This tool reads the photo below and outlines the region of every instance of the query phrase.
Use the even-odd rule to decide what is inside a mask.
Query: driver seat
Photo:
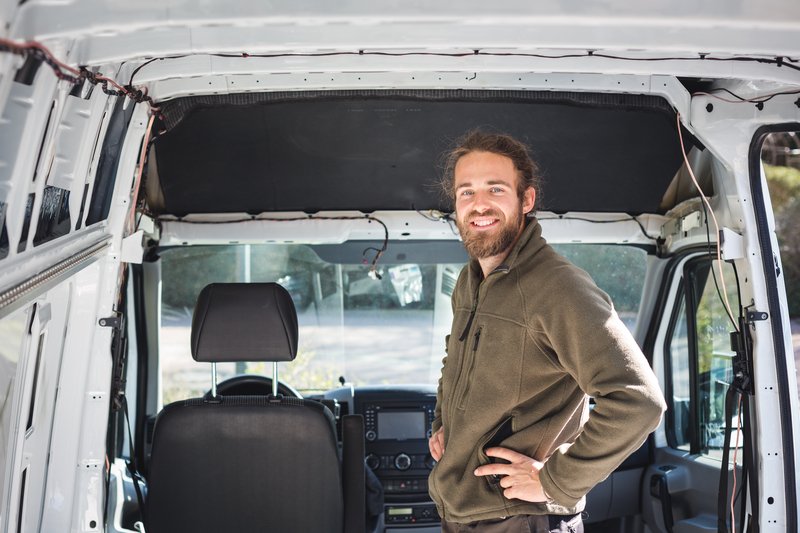
[[[199,295],[192,323],[191,350],[194,360],[212,362],[212,396],[175,402],[164,408],[156,420],[148,480],[145,525],[148,533],[172,533],[187,531],[199,533],[240,532],[364,532],[364,469],[363,420],[357,415],[342,417],[344,466],[340,463],[335,422],[331,411],[319,402],[277,395],[261,396],[223,396],[216,394],[215,362],[241,361],[293,361],[297,352],[298,325],[294,305],[287,290],[275,283],[209,284]]]

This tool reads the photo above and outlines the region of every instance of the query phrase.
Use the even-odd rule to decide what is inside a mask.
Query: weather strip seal
[[[748,155],[750,186],[756,220],[756,227],[761,253],[774,347],[778,390],[780,425],[784,466],[785,531],[798,531],[796,470],[794,442],[793,416],[789,395],[795,392],[789,388],[788,371],[786,361],[787,355],[784,343],[784,327],[778,291],[778,272],[774,257],[777,251],[772,248],[768,217],[766,210],[766,202],[761,183],[761,152],[764,140],[769,133],[796,131],[800,130],[800,123],[783,123],[763,126],[756,130],[751,141]]]
[[[39,294],[48,288],[53,286],[67,277],[83,268],[95,260],[109,246],[111,239],[109,235],[99,241],[10,288],[0,293],[0,318],[9,314],[18,308],[27,301],[29,297],[35,294]]]

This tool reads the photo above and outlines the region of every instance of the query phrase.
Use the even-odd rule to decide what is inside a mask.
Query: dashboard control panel
[[[428,488],[427,481],[428,475],[434,464],[428,449],[428,441],[435,408],[435,394],[428,392],[405,390],[400,393],[394,391],[391,395],[385,394],[383,390],[359,390],[356,396],[356,410],[364,415],[365,427],[366,464],[380,478],[386,496],[406,494],[427,494]]]
[[[401,504],[395,505],[385,505],[385,523],[389,525],[400,525],[405,524],[409,525],[439,522],[440,519],[435,506],[433,503],[417,503],[405,505]]]
[[[428,477],[435,463],[429,452],[428,445],[436,402],[436,388],[432,386],[401,386],[383,387],[354,387],[352,399],[353,413],[363,415],[365,431],[365,463],[379,479],[384,491],[384,519],[387,525],[406,526],[440,522],[435,506],[428,495]]]

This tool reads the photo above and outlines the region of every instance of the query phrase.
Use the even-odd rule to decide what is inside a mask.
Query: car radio
[[[430,438],[430,429],[434,414],[434,404],[422,405],[407,405],[392,403],[370,403],[364,408],[365,430],[365,437],[367,441],[386,440],[403,440],[426,439]]]
[[[412,404],[388,402],[370,402],[364,406],[366,449],[366,465],[374,471],[381,481],[386,495],[418,493],[428,493],[427,477],[434,463],[428,451],[428,439],[435,405],[435,401],[428,401],[423,404]]]
[[[379,389],[367,389],[357,396],[358,410],[364,415],[365,431],[366,464],[380,480],[388,503],[395,497],[418,495],[427,499],[428,485],[428,476],[434,464],[428,448],[428,441],[435,408],[435,392],[410,389],[389,392]],[[419,515],[415,520],[425,518]]]

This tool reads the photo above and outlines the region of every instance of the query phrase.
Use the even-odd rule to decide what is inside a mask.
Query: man
[[[608,298],[585,273],[554,252],[542,238],[540,224],[531,216],[536,202],[537,168],[523,145],[509,136],[471,131],[449,155],[444,178],[448,192],[454,196],[457,225],[471,260],[461,273],[452,297],[454,317],[440,382],[429,450],[437,463],[430,476],[429,488],[440,514],[444,532],[582,531],[581,513],[587,492],[616,468],[659,423],[666,404],[649,365]],[[588,396],[595,397],[596,406],[589,417]]]

